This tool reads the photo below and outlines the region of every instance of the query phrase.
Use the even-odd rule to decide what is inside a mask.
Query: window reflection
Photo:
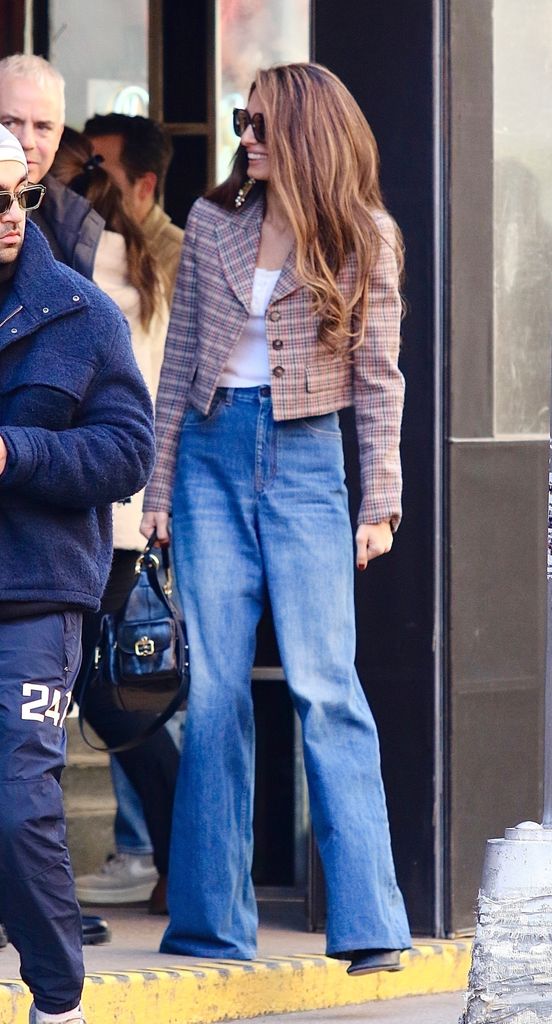
[[[548,434],[550,347],[552,333],[552,176],[550,172],[550,153],[552,145],[552,119],[550,115],[550,97],[552,93],[552,62],[550,58],[550,40],[552,36],[552,6],[548,0],[494,0],[494,242],[495,284],[494,328],[495,350],[495,429],[497,434]]]
[[[232,128],[232,109],[236,106],[245,107],[251,82],[257,68],[281,62],[305,61],[309,59],[309,0],[217,0],[217,83],[216,106],[217,130],[217,180],[221,181],[228,176],[230,164],[238,142]]]
[[[75,3],[75,0],[50,0],[50,59],[66,78],[67,123],[81,129],[86,118],[95,113],[107,113],[113,110],[131,115],[148,113],[148,0],[94,0],[93,4]]]

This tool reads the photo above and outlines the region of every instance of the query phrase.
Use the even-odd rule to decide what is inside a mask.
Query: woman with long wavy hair
[[[389,550],[401,516],[399,440],[404,388],[398,365],[401,311],[399,280],[402,257],[400,233],[381,202],[376,142],[355,100],[336,76],[317,64],[290,64],[257,72],[246,109],[234,110],[234,127],[241,140],[229,179],[196,203],[190,213],[157,402],[158,462],[146,494],[142,533],[167,539],[170,514],[177,575],[190,642],[191,691],[173,823],[169,885],[169,922],[161,950],[202,957],[255,958],[257,914],[251,878],[254,741],[251,678],[257,624],[268,594],[286,681],[301,722],[312,818],[325,871],[328,914],[327,955],[350,960],[350,974],[400,969],[399,952],[410,946],[409,928],[394,872],[375,725],[355,670],[352,542],[337,410],[354,405],[359,442],[362,494],[356,537],[357,568]]]

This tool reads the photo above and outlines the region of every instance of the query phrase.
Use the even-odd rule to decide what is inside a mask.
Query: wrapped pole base
[[[552,1020],[552,830],[533,822],[524,822],[515,828],[507,828],[504,839],[494,839],[487,842],[482,882],[478,900],[477,919],[468,989],[466,1009],[458,1024],[538,1024]]]

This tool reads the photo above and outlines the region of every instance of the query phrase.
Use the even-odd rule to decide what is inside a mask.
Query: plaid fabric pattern
[[[317,341],[318,320],[313,313],[311,295],[295,276],[293,251],[284,264],[265,317],[272,381],[273,410],[276,421],[319,415],[354,405],[358,434],[363,498],[358,522],[375,523],[390,517],[395,527],[401,516],[400,429],[404,396],[404,380],[398,368],[401,310],[396,262],[393,249],[394,227],[391,217],[379,211],[374,215],[383,240],[371,280],[369,317],[363,344],[355,351],[352,363],[327,351]],[[227,211],[201,198],[190,211],[170,320],[156,408],[158,455],[155,471],[146,492],[144,510],[170,511],[175,463],[183,418],[190,404],[207,414],[230,353],[248,320],[264,206],[259,199],[250,201],[239,211]],[[353,286],[352,260],[340,273],[340,283],[345,292]]]

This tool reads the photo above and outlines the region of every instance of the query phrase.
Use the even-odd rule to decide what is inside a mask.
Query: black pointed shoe
[[[91,915],[82,915],[82,941],[83,945],[97,945],[111,942],[111,933],[107,922],[99,916]]]
[[[404,969],[400,963],[400,950],[369,949],[354,951],[351,955],[351,963],[347,969],[347,973],[352,976],[363,975],[384,971],[396,972]]]

